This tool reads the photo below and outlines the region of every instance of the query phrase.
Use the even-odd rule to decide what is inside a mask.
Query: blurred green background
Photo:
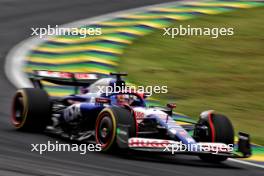
[[[224,36],[214,39],[208,36],[177,36],[173,39],[168,36],[163,36],[164,31],[161,30],[141,38],[135,42],[132,46],[128,47],[121,59],[120,67],[120,71],[125,71],[129,73],[129,80],[139,85],[167,85],[169,92],[165,94],[154,95],[155,98],[159,98],[162,103],[173,102],[177,103],[177,111],[198,119],[200,111],[213,109],[230,117],[235,127],[236,131],[243,131],[251,134],[253,142],[264,145],[264,128],[263,124],[264,108],[264,12],[264,7],[259,8],[238,10],[216,16],[212,15],[175,23],[172,27],[178,27],[180,24],[184,26],[191,25],[191,27],[221,27],[234,28],[234,36]]]

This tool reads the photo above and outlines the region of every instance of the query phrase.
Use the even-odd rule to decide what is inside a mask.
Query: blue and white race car
[[[160,152],[176,154],[193,154],[198,156],[203,160],[217,162],[223,161],[230,157],[234,158],[249,157],[251,153],[249,141],[249,135],[244,133],[239,133],[238,149],[233,151],[234,139],[234,132],[233,127],[229,119],[225,116],[212,111],[206,111],[202,112],[197,123],[193,123],[187,126],[174,119],[174,110],[176,104],[169,104],[165,107],[151,106],[147,106],[146,100],[147,96],[143,93],[135,91],[122,91],[110,93],[101,92],[102,87],[116,86],[121,87],[125,85],[125,81],[121,78],[127,74],[121,73],[111,73],[109,77],[101,78],[96,74],[84,73],[73,73],[41,70],[35,72],[31,80],[35,88],[24,88],[17,91],[14,97],[12,111],[12,123],[16,129],[35,132],[43,132],[55,134],[68,139],[85,143],[95,143],[101,146],[102,151],[112,151],[118,149],[128,149],[152,152]],[[76,89],[76,94],[63,97],[50,97],[42,87],[42,81],[47,81],[53,83],[74,86]]]

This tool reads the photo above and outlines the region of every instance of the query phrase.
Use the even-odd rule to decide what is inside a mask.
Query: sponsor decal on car
[[[130,148],[141,148],[158,149],[162,149],[163,152],[169,152],[173,154],[177,153],[178,152],[199,152],[204,153],[202,152],[207,152],[215,154],[220,153],[229,153],[233,151],[233,144],[229,144],[229,145],[222,143],[195,143],[185,144],[180,141],[165,140],[159,139],[138,138],[137,138],[130,138],[128,142]]]
[[[159,148],[159,147],[163,148],[169,145],[170,144],[172,143],[168,140],[151,139],[141,138],[130,138],[129,141],[129,147],[133,148],[134,147],[148,147],[153,148],[151,147]]]
[[[137,120],[142,120],[144,117],[144,113],[139,111],[135,111],[135,115]]]

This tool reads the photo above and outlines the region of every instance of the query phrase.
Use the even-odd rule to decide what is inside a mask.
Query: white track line
[[[230,161],[242,164],[256,167],[264,169],[264,165],[254,163],[242,160],[235,159],[231,158],[229,158],[228,161]]]
[[[44,42],[48,39],[48,36],[46,36],[42,38],[36,37],[31,37],[21,42],[12,48],[7,55],[5,60],[5,71],[6,75],[10,82],[18,88],[32,87],[31,83],[28,79],[26,74],[23,70],[25,62],[25,59],[30,50],[34,47]],[[146,6],[137,8],[110,13],[103,15],[98,16],[96,17],[88,18],[80,20],[60,26],[61,27],[65,27],[69,28],[74,27],[80,27],[80,26],[93,24],[111,19],[112,19],[121,15],[132,13],[141,12],[148,10],[155,7],[159,7],[166,6],[174,4],[181,3],[182,2],[177,1],[176,2],[172,2]]]

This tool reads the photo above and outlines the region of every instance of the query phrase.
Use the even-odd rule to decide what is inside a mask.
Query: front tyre
[[[96,120],[95,132],[96,142],[96,143],[101,145],[101,146],[102,151],[108,152],[112,151],[113,153],[117,148],[120,149],[128,149],[128,139],[137,135],[137,124],[134,112],[131,108],[124,106],[125,107],[114,106],[112,107],[106,108],[101,111],[98,116]]]
[[[107,151],[113,150],[116,146],[116,128],[117,124],[116,122],[116,118],[112,110],[110,109],[104,109],[98,116],[97,120],[96,121],[96,130],[95,128],[96,143],[101,145],[101,149],[106,152]]]
[[[216,142],[223,143],[228,145],[234,143],[234,130],[232,124],[229,119],[225,116],[220,114],[217,114],[213,112],[209,112],[206,116],[202,116],[199,120],[196,127],[194,131],[194,135],[198,138],[199,142]],[[200,155],[199,157],[203,160],[209,162],[219,162],[224,161],[228,158],[225,156],[223,156],[208,154],[204,155]],[[205,132],[201,132],[201,130],[197,128],[202,126],[207,127],[207,131]]]
[[[16,129],[25,131],[42,132],[46,127],[50,119],[51,115],[51,111],[49,97],[45,91],[40,89],[32,88],[26,88],[22,89],[19,89],[16,93],[14,97],[13,102],[11,120],[13,125]]]

